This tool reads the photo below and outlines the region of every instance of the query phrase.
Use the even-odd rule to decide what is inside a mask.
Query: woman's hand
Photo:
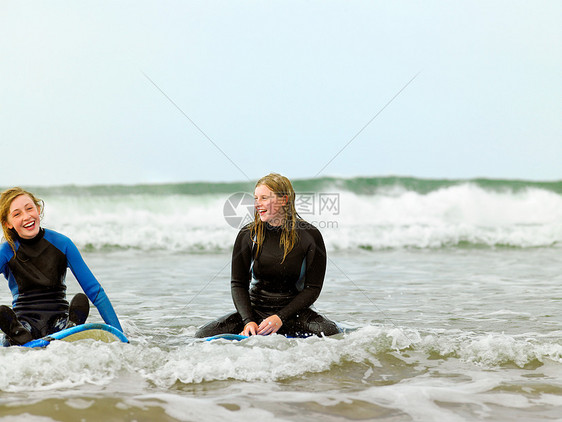
[[[258,330],[258,324],[252,321],[248,323],[247,323],[244,328],[242,332],[240,334],[245,336],[256,335]]]
[[[282,320],[276,315],[272,315],[261,322],[258,328],[257,333],[259,335],[269,335],[275,333],[280,329],[283,324]]]

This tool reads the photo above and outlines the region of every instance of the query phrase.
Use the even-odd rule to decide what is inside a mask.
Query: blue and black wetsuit
[[[40,233],[33,239],[23,239],[18,236],[15,243],[16,251],[15,255],[8,242],[0,245],[0,270],[8,281],[13,298],[13,310],[24,327],[28,329],[34,338],[39,338],[65,328],[68,317],[69,304],[66,299],[66,287],[65,280],[67,268],[70,268],[88,298],[97,308],[104,321],[122,331],[118,318],[104,290],[86,264],[77,248],[69,238],[52,230],[41,229]]]
[[[232,258],[231,294],[237,311],[202,326],[196,333],[197,338],[226,333],[240,333],[248,322],[254,321],[259,324],[263,319],[275,314],[282,320],[283,324],[278,333],[293,336],[322,335],[331,335],[339,332],[337,325],[310,308],[320,294],[323,284],[326,268],[326,252],[324,242],[318,229],[303,220],[299,220],[297,228],[298,240],[283,262],[283,249],[280,243],[282,229],[266,223],[265,238],[258,255],[254,256],[256,248],[251,237],[249,226],[244,227],[239,233],[235,241]]]

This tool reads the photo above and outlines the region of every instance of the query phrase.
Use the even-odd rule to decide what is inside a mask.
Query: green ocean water
[[[471,179],[425,179],[410,177],[388,176],[386,177],[362,177],[348,178],[326,177],[311,179],[297,179],[293,181],[293,186],[296,192],[316,192],[337,189],[363,195],[372,195],[395,188],[399,188],[423,194],[429,193],[436,190],[464,184],[471,184],[487,190],[518,192],[530,188],[541,189],[562,195],[562,181],[543,181],[509,180],[479,178]],[[43,195],[70,195],[74,196],[93,195],[137,195],[141,194],[162,195],[190,195],[229,194],[237,192],[253,192],[255,181],[241,182],[200,182],[157,184],[120,185],[101,185],[83,186],[69,185],[48,187],[40,186],[33,186],[27,187]]]

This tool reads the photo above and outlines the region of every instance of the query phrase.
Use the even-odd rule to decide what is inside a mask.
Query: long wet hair
[[[10,210],[11,204],[16,198],[22,195],[28,195],[37,207],[40,217],[43,217],[44,203],[41,199],[36,198],[33,194],[19,187],[14,187],[3,192],[0,196],[0,220],[5,240],[7,241],[15,254],[15,248],[16,230],[7,228],[8,222],[8,218]]]
[[[295,192],[289,179],[277,173],[271,173],[258,180],[255,187],[263,185],[270,189],[278,198],[287,197],[286,204],[282,207],[284,219],[282,226],[280,245],[284,250],[282,263],[294,247],[298,240],[297,227],[298,221],[301,219],[296,210],[295,205]],[[254,220],[250,225],[250,235],[256,246],[255,257],[257,257],[265,238],[265,223],[260,218],[259,214],[256,209],[254,212]]]

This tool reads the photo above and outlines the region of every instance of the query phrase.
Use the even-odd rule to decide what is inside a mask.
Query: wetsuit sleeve
[[[13,297],[13,306],[18,296],[19,287],[9,267],[8,263],[12,258],[14,254],[11,248],[7,242],[0,244],[0,271],[8,281],[9,287]]]
[[[251,276],[250,269],[252,258],[252,241],[250,237],[250,231],[247,229],[242,229],[238,234],[234,246],[232,256],[231,279],[231,293],[234,304],[245,325],[254,320],[249,293],[249,288]]]
[[[316,300],[320,294],[322,288],[325,275],[327,258],[325,246],[321,233],[314,227],[301,233],[301,241],[306,249],[306,253],[305,282],[303,290],[285,307],[277,313],[280,319],[284,321],[292,316],[300,310],[310,307]]]
[[[7,269],[8,263],[12,257],[13,253],[5,246],[9,243],[3,243],[0,247],[0,272],[5,275],[3,276],[7,279],[8,277],[8,271]]]
[[[9,278],[9,274],[8,265],[7,265],[9,261],[13,255],[13,253],[9,247],[7,242],[0,245],[0,271],[5,277],[7,279]]]
[[[90,300],[96,307],[105,322],[121,331],[123,331],[113,307],[104,290],[84,261],[79,251],[72,241],[69,240],[66,249],[66,254],[68,261],[68,265],[74,275],[85,293]]]

